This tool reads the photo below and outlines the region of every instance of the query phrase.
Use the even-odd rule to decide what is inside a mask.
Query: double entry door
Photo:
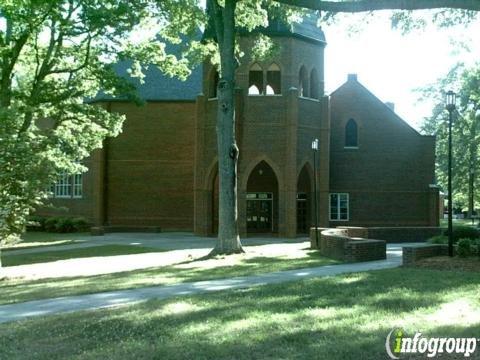
[[[273,232],[273,193],[260,192],[262,193],[247,193],[247,231],[255,233],[268,232]]]

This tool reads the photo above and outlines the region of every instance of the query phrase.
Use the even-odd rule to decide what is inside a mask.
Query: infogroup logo
[[[413,337],[407,337],[402,329],[393,329],[387,336],[385,345],[388,356],[392,359],[401,359],[403,354],[426,354],[428,358],[433,358],[440,354],[463,354],[464,358],[469,358],[477,349],[477,345],[480,341],[480,339],[474,338],[450,338],[430,337],[432,338],[423,337],[421,332],[416,332]]]

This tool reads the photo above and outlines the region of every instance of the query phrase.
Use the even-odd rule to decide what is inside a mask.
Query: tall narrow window
[[[308,97],[308,86],[307,88],[308,81],[308,77],[307,72],[304,66],[302,66],[299,73],[299,92],[300,96],[304,97]]]
[[[330,196],[330,221],[349,221],[349,193],[331,193]]]
[[[214,68],[212,68],[210,77],[209,82],[209,98],[216,98],[217,96],[217,89],[219,81],[219,75],[218,71]]]
[[[249,76],[249,85],[248,94],[251,95],[258,95],[263,94],[263,87],[264,89],[263,80],[263,71],[261,67],[256,63],[250,67]]]
[[[357,148],[358,146],[358,128],[357,124],[354,119],[349,119],[346,125],[345,130],[345,147],[350,148]]]
[[[276,64],[272,63],[269,68],[268,67],[267,76],[266,94],[271,95],[280,94],[281,92],[281,74],[280,67]]]
[[[316,69],[312,69],[310,76],[310,97],[315,99],[319,99],[319,86],[318,75]]]

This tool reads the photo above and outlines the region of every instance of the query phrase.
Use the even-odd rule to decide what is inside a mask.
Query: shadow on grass
[[[249,289],[175,298],[167,301],[152,301],[127,308],[57,316],[0,326],[0,346],[6,357],[12,359],[28,355],[28,349],[34,349],[36,358],[61,357],[92,358],[218,359],[387,359],[384,347],[386,335],[392,328],[401,326],[408,332],[419,330],[431,336],[476,336],[480,330],[480,323],[463,325],[457,321],[444,326],[425,321],[428,316],[438,311],[442,305],[458,298],[471,302],[473,307],[480,307],[478,278],[474,275],[410,269],[392,269],[258,287]],[[43,329],[49,329],[48,338],[41,336]]]
[[[6,252],[2,253],[2,265],[7,267],[10,266],[14,266],[41,263],[79,258],[110,256],[125,255],[158,252],[162,252],[163,250],[152,248],[138,246],[122,245],[103,245],[99,246],[96,246],[81,248],[49,251],[47,250],[40,252],[21,254],[17,254]]]
[[[6,280],[0,281],[0,304],[71,295],[75,295],[114,290],[163,285],[175,283],[208,280],[230,277],[237,277],[277,271],[297,269],[335,264],[339,262],[320,256],[316,251],[309,251],[304,258],[288,258],[278,257],[274,258],[261,256],[244,259],[239,263],[209,268],[195,267],[200,261],[196,259],[173,265],[125,272],[94,276],[35,280],[36,281]],[[191,268],[179,267],[191,264]],[[140,249],[138,246],[133,249]],[[58,255],[56,251],[54,255]]]

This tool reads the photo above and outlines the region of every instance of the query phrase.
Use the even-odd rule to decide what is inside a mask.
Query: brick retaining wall
[[[448,255],[448,245],[428,244],[429,245],[424,245],[407,247],[403,247],[403,265],[407,266],[412,264],[421,259],[438,256],[444,256]]]

